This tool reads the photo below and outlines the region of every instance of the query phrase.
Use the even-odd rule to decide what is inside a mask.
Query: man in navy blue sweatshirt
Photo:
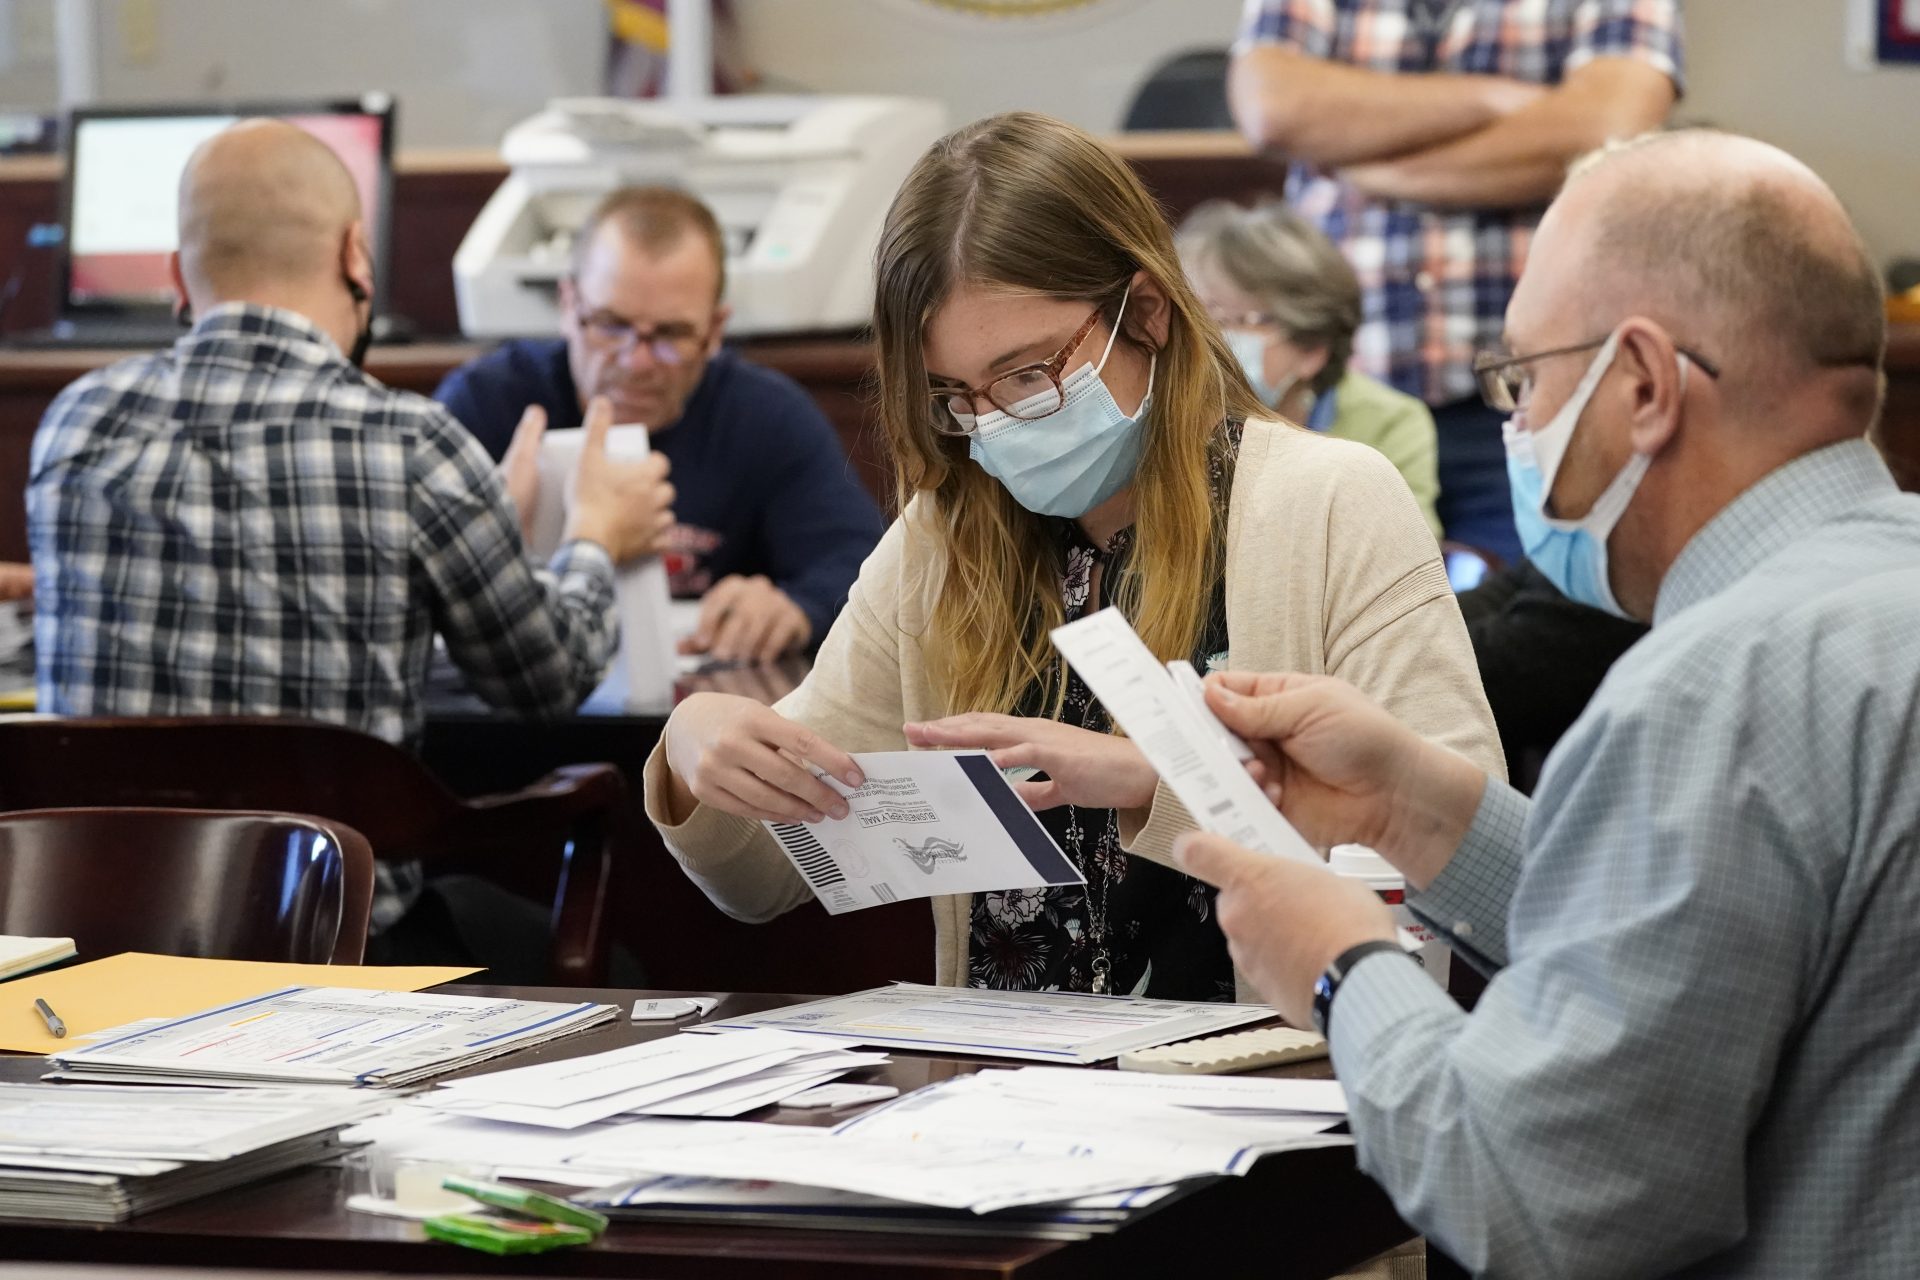
[[[612,399],[618,422],[647,424],[654,448],[668,459],[676,492],[665,554],[675,596],[703,598],[699,627],[682,648],[724,660],[766,660],[821,640],[883,528],[879,510],[855,478],[832,425],[796,382],[723,349],[724,239],[711,211],[684,191],[631,187],[608,196],[579,231],[571,276],[560,285],[561,339],[513,341],[447,375],[435,395],[498,460],[523,421],[553,428],[577,427],[594,395]]]

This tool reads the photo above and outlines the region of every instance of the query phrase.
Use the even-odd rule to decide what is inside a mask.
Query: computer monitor
[[[368,94],[352,100],[122,108],[90,107],[74,109],[67,122],[67,171],[63,194],[62,312],[67,318],[167,312],[175,299],[166,263],[177,246],[177,196],[180,177],[193,150],[203,141],[241,119],[264,116],[286,119],[322,139],[338,154],[358,186],[374,267],[374,315],[385,314],[388,256],[391,227],[393,100],[387,94]]]

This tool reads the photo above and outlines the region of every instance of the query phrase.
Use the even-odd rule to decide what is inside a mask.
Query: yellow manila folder
[[[0,1050],[40,1054],[75,1047],[78,1037],[143,1019],[178,1017],[294,985],[414,992],[480,972],[472,967],[399,966],[390,967],[249,962],[128,952],[94,961],[0,983]],[[35,1006],[36,999],[45,1001],[66,1024],[67,1038],[54,1038]]]

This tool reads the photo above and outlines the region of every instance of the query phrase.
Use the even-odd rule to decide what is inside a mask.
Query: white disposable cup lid
[[[1333,847],[1329,856],[1329,867],[1336,875],[1363,881],[1378,890],[1404,890],[1405,883],[1403,874],[1383,857],[1371,849],[1357,844],[1344,844]]]

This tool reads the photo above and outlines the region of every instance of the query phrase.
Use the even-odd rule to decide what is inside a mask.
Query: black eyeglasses
[[[1500,351],[1483,351],[1474,357],[1473,368],[1483,400],[1493,410],[1511,413],[1525,402],[1531,388],[1531,374],[1527,366],[1543,359],[1591,351],[1603,346],[1611,334],[1587,342],[1530,354],[1516,354]],[[1683,346],[1676,346],[1676,350],[1709,376],[1717,379],[1721,375],[1717,364]]]
[[[616,352],[621,360],[626,360],[637,346],[644,346],[655,361],[665,365],[676,366],[694,358],[708,339],[707,331],[690,322],[677,321],[648,326],[639,326],[606,312],[581,313],[576,310],[576,318],[582,335],[588,344],[602,350]]]

